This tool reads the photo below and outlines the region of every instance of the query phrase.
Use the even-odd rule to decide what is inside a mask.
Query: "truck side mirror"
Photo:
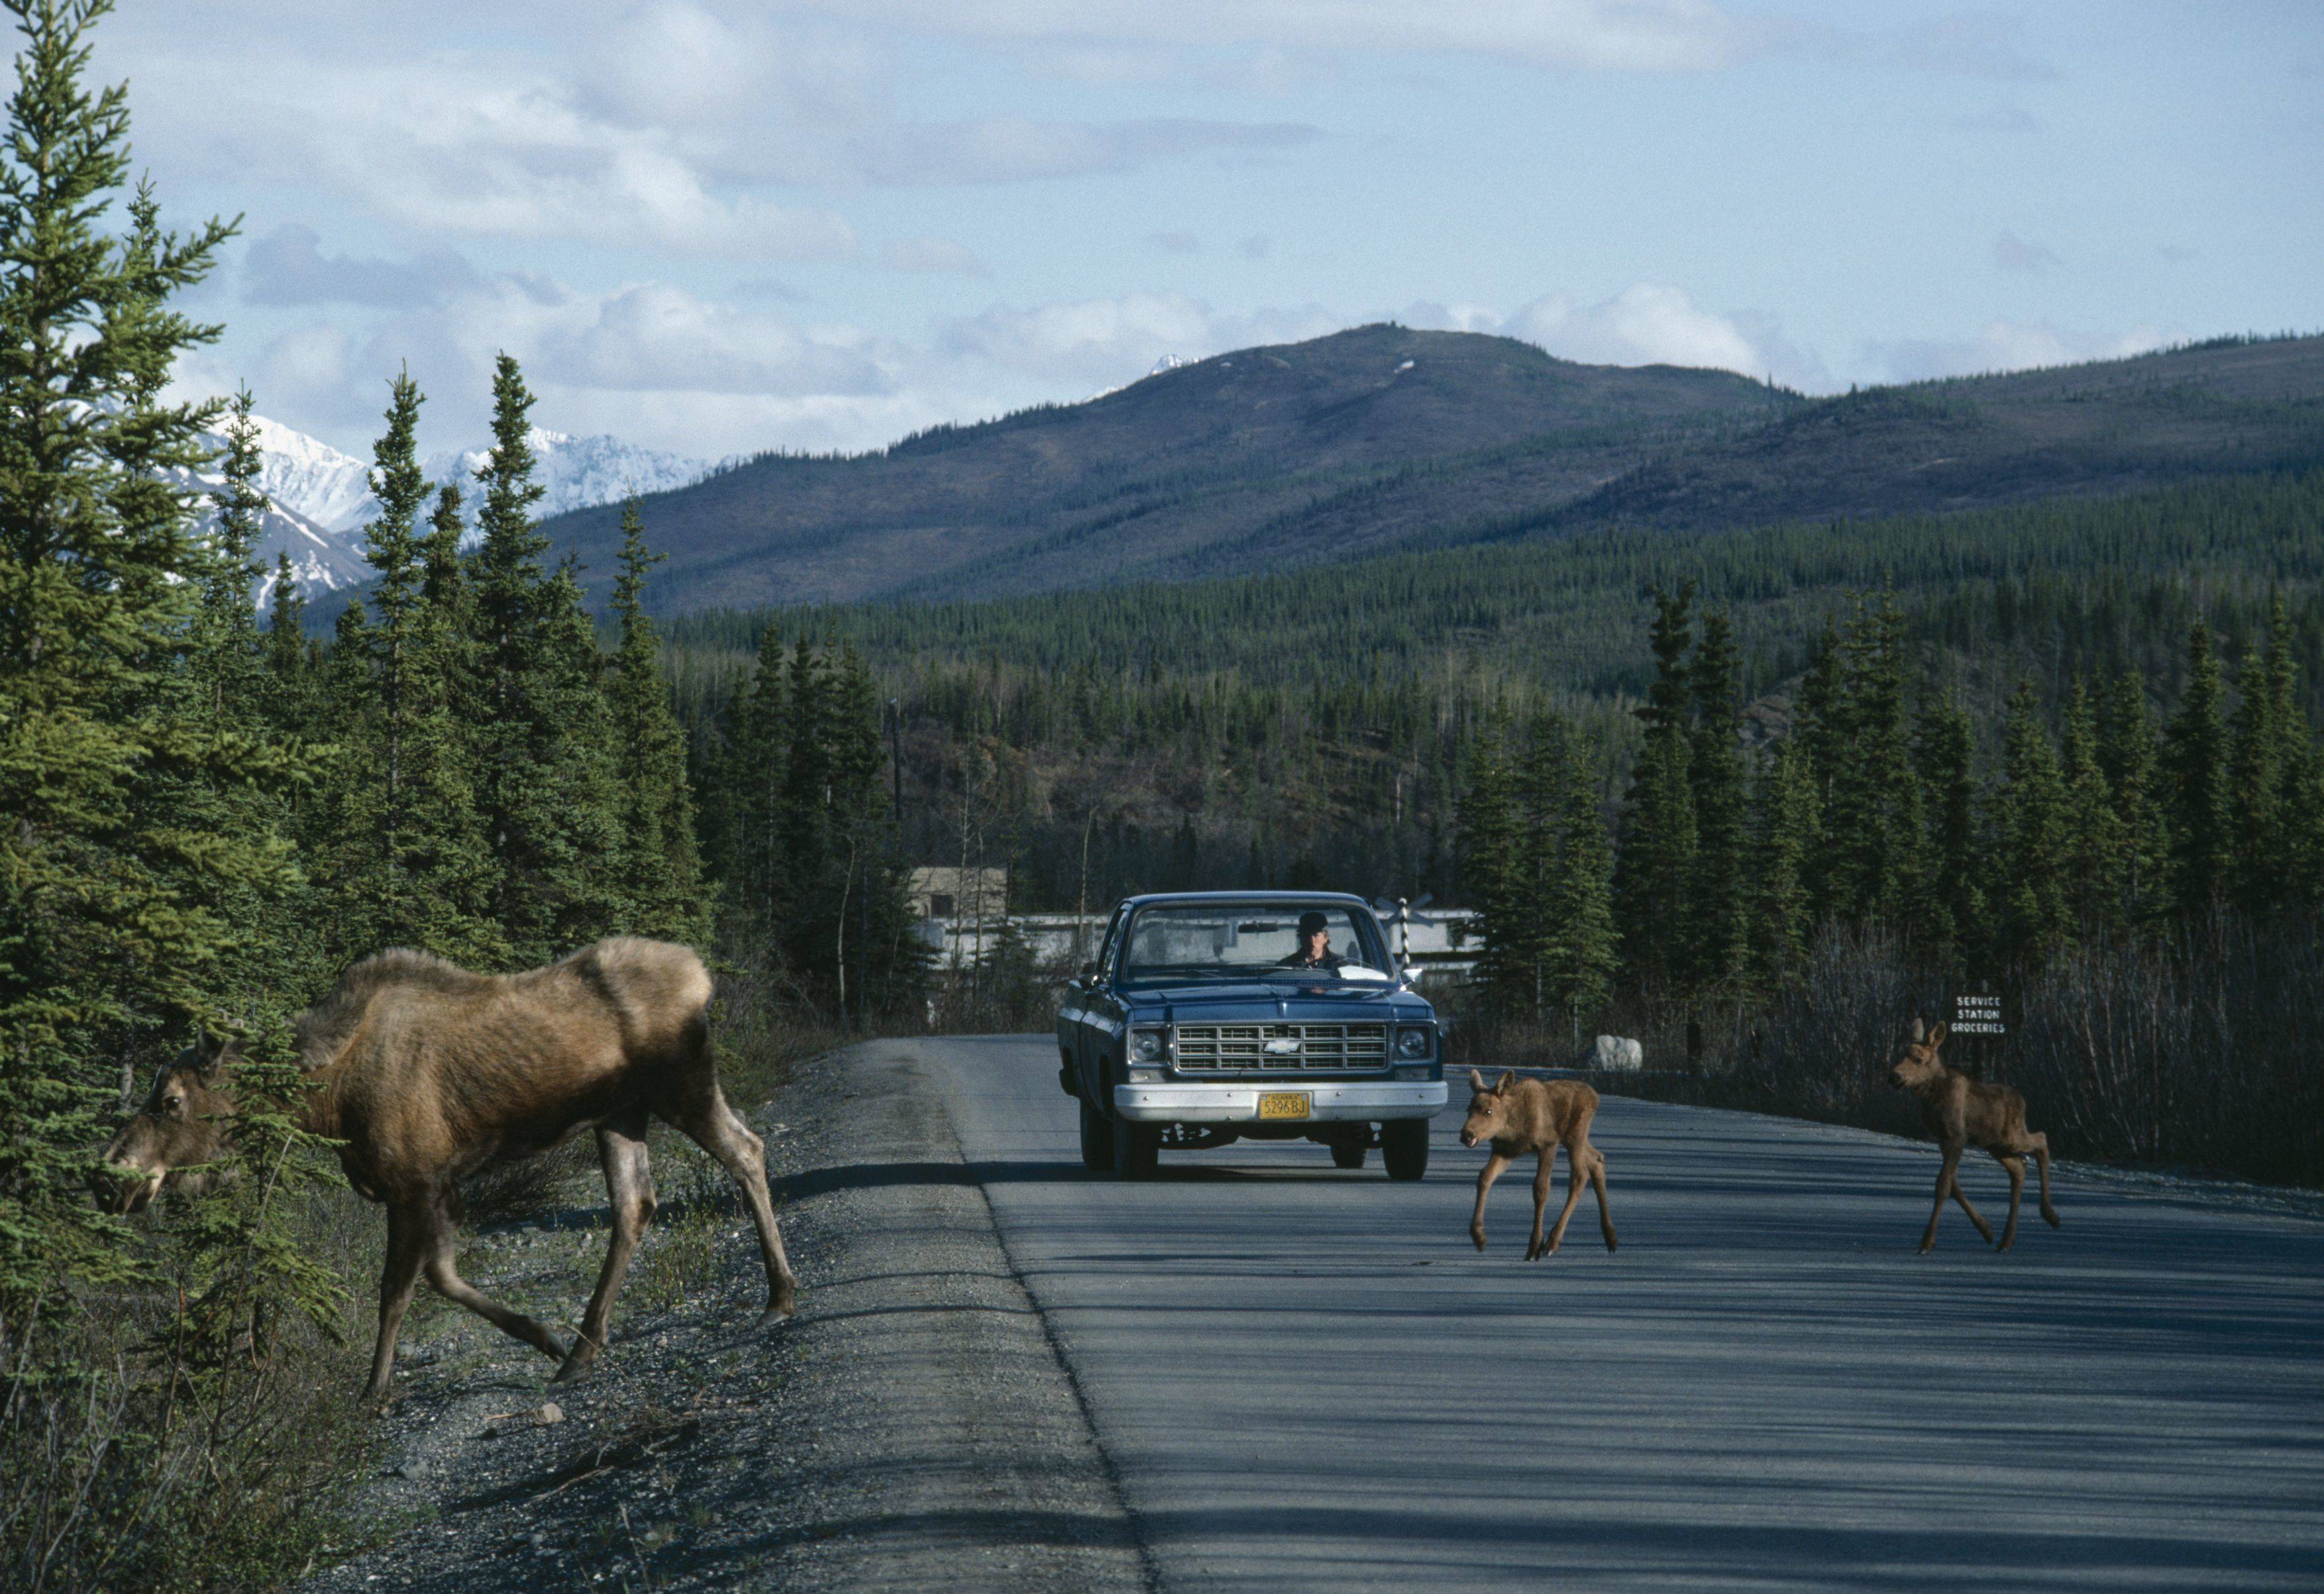
[[[1097,983],[1099,966],[1094,960],[1084,962],[1074,982],[1081,989],[1085,990],[1093,989]]]

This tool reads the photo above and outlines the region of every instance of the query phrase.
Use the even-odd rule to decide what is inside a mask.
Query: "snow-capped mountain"
[[[271,419],[255,416],[263,460],[260,484],[271,499],[255,556],[267,570],[257,585],[254,600],[263,606],[271,600],[276,556],[288,551],[296,580],[309,595],[364,583],[374,574],[364,557],[363,528],[377,514],[367,463]],[[533,512],[540,518],[618,500],[630,492],[650,493],[692,484],[711,469],[706,462],[642,447],[609,436],[577,437],[537,428],[529,434],[536,462],[534,479],[547,490]],[[473,539],[479,497],[474,474],[489,459],[488,447],[431,455],[422,465],[430,484],[457,480]],[[214,468],[198,478],[206,488],[217,488],[221,480]]]

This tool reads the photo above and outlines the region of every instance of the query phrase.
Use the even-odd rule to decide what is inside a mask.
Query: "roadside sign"
[[[1955,1001],[1955,1018],[1950,1027],[1952,1033],[1972,1035],[2005,1035],[2006,1031],[2001,1008],[2001,998],[1992,995],[1957,995]]]

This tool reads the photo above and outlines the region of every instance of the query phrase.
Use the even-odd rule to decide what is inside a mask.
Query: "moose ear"
[[[1508,1092],[1515,1082],[1515,1076],[1513,1071],[1505,1071],[1494,1087],[1494,1093],[1498,1095],[1505,1095]]]
[[[1912,1043],[1915,1045],[1922,1044],[1925,1037],[1925,1026],[1921,1017],[1916,1014],[1913,1018],[1910,1034]]]
[[[1485,1082],[1480,1071],[1473,1067],[1468,1072],[1472,1092],[1482,1093],[1486,1089]]]
[[[1949,1032],[1947,1024],[1940,1020],[1929,1029],[1927,1037],[1927,1045],[1933,1048],[1941,1046],[1946,1038]]]

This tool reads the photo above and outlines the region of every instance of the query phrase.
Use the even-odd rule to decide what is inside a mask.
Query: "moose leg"
[[[1943,1149],[1940,1171],[1936,1180],[1932,1210],[1919,1248],[1923,1255],[1934,1248],[1939,1222],[1947,1198],[1954,1187],[1954,1178],[1961,1150],[1957,1147],[1946,1146]]]
[[[401,1322],[416,1286],[424,1256],[425,1218],[401,1207],[391,1206],[388,1212],[388,1235],[381,1285],[377,1337],[372,1373],[363,1396],[364,1404],[383,1413],[390,1400],[390,1383]]]
[[[1566,1148],[1568,1178],[1566,1197],[1559,1216],[1542,1254],[1553,1254],[1560,1248],[1571,1218],[1579,1202],[1584,1183],[1587,1154],[1577,1157],[1575,1147],[1570,1145]],[[1545,1153],[1543,1158],[1545,1172],[1551,1159],[1552,1153]]]
[[[1545,1207],[1552,1190],[1555,1148],[1554,1144],[1537,1154],[1537,1170],[1533,1184],[1534,1206],[1532,1226],[1525,1258],[1533,1260],[1547,1253],[1549,1248],[1545,1244],[1544,1229]]]
[[[1994,1235],[1990,1227],[1969,1199],[1960,1181],[1958,1168],[1960,1152],[1952,1153],[1950,1185],[1953,1197],[1987,1243],[1993,1243]]]
[[[761,1320],[765,1322],[790,1316],[795,1306],[796,1279],[790,1269],[766,1181],[763,1143],[716,1091],[715,1083],[706,1105],[688,1113],[677,1126],[722,1164],[743,1194],[758,1231],[769,1285],[769,1303]]]
[[[2050,1186],[2050,1158],[2045,1132],[2028,1131],[2025,1137],[2030,1152],[2035,1160],[2039,1174],[2039,1207],[2042,1216],[2053,1229],[2061,1227],[2061,1221],[2052,1203]]]
[[[1485,1250],[1486,1239],[1483,1220],[1489,1191],[1508,1165],[1510,1157],[1496,1149],[1491,1152],[1478,1178],[1476,1201],[1469,1234],[1479,1251]]]
[[[1617,1249],[1617,1239],[1608,1203],[1604,1157],[1591,1147],[1585,1147],[1588,1162],[1588,1174],[1595,1198],[1602,1232],[1608,1249],[1611,1252]]]
[[[603,1124],[597,1132],[613,1226],[606,1257],[578,1334],[555,1380],[570,1383],[585,1376],[607,1340],[612,1305],[657,1204],[650,1171],[645,1120]]]
[[[448,1299],[493,1323],[505,1332],[533,1346],[554,1358],[563,1358],[566,1348],[552,1331],[540,1322],[493,1302],[458,1275],[456,1266],[456,1230],[439,1199],[420,1210],[428,1227],[422,1244],[426,1254],[425,1267],[430,1284]]]
[[[2010,1180],[2009,1208],[1997,1249],[2006,1251],[2014,1245],[2025,1174],[2024,1159],[2020,1156],[1996,1151],[1991,1154],[2008,1174]]]

